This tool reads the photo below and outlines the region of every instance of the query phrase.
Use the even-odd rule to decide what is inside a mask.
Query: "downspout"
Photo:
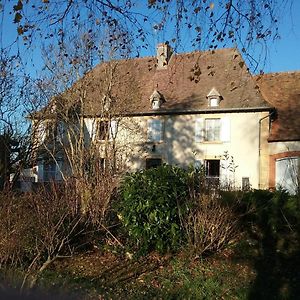
[[[261,125],[263,120],[267,118],[269,118],[275,113],[275,109],[273,109],[268,115],[263,117],[259,119],[259,143],[258,147],[259,153],[259,179],[258,184],[259,190],[261,187]],[[269,132],[270,130],[270,126],[271,120],[270,118],[269,125]]]

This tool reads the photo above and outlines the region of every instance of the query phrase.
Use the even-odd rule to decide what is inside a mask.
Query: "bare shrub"
[[[33,221],[32,215],[29,210],[26,201],[23,201],[23,198],[9,191],[4,191],[0,193],[0,243],[0,268],[2,269],[4,266],[9,265],[14,267],[18,266],[22,266],[24,261],[30,256],[32,240],[33,237],[31,233],[33,228]]]
[[[0,194],[0,259],[1,267],[12,268],[19,268],[24,271],[24,277],[22,287],[30,287],[34,286],[39,274],[45,270],[48,266],[58,258],[67,256],[71,256],[74,252],[82,243],[86,243],[86,238],[100,229],[107,228],[103,225],[107,209],[109,206],[111,194],[114,188],[116,178],[103,174],[102,181],[97,180],[92,183],[86,182],[82,180],[69,180],[59,184],[52,183],[43,187],[35,193],[21,194],[16,194],[9,192]],[[86,201],[83,201],[82,197],[86,197]],[[85,203],[85,207],[81,207]]]
[[[222,203],[220,196],[216,193],[212,193],[208,194],[202,194],[197,196],[194,200],[194,204],[183,224],[187,234],[188,242],[191,247],[196,254],[201,255],[205,253],[214,253],[219,251],[225,247],[228,243],[236,237],[238,230],[239,217],[235,212],[232,206]]]

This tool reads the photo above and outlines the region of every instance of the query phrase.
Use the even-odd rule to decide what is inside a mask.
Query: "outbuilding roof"
[[[264,97],[271,104],[269,105],[276,107],[277,115],[271,125],[271,129],[269,137],[269,142],[282,141],[300,141],[300,72],[285,72],[283,73],[272,73],[256,76],[256,80]]]

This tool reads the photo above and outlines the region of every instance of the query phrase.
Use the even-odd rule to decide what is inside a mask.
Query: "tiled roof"
[[[249,71],[237,49],[231,48],[211,51],[173,54],[166,69],[156,69],[157,62],[156,57],[147,57],[124,60],[117,60],[100,64],[80,80],[69,90],[56,98],[56,107],[63,107],[68,110],[78,110],[78,99],[84,99],[83,115],[103,115],[104,107],[109,107],[103,103],[111,102],[110,110],[111,114],[129,114],[170,113],[174,112],[179,113],[202,111],[257,109],[269,109],[270,105],[264,100],[255,81]],[[221,99],[219,107],[213,108],[208,106],[207,94],[214,88],[220,95]],[[159,110],[152,110],[150,99],[155,89],[161,94],[165,101]],[[51,110],[49,106],[40,112],[44,117],[46,112]]]
[[[269,102],[271,106],[275,107],[277,111],[277,118],[271,125],[271,130],[269,138],[269,142],[276,141],[287,141],[300,140],[300,72],[289,72],[285,73],[273,73],[256,76],[256,80],[265,99]]]
[[[109,72],[111,77],[110,96],[113,102],[119,104],[126,113],[147,113],[152,112],[150,98],[155,90],[159,91],[166,100],[159,111],[178,112],[201,110],[209,110],[207,98],[208,93],[214,88],[219,92],[222,98],[219,108],[225,109],[269,107],[268,103],[263,99],[242,58],[236,49],[221,49],[213,51],[173,54],[166,69],[156,70],[156,58],[150,57],[116,61],[100,64],[88,75],[91,79],[89,88],[87,90],[87,97],[86,114],[100,114],[101,108],[101,100],[107,90],[107,85],[101,84]]]

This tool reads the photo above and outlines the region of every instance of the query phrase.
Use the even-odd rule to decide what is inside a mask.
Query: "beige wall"
[[[145,167],[145,161],[147,157],[160,157],[166,163],[179,165],[185,167],[194,164],[196,160],[215,159],[221,159],[221,164],[225,163],[222,158],[226,150],[231,157],[232,156],[237,167],[235,173],[227,172],[230,177],[235,179],[235,184],[240,187],[242,182],[242,177],[249,177],[252,188],[264,187],[268,182],[268,145],[266,137],[268,133],[268,117],[262,122],[261,141],[261,149],[259,152],[259,120],[263,117],[268,116],[267,112],[261,113],[255,112],[253,113],[202,114],[196,115],[179,115],[152,117],[135,117],[122,120],[123,124],[120,128],[118,138],[118,143],[129,155],[127,162],[130,169],[135,170]],[[230,123],[230,139],[226,142],[195,142],[195,123],[197,118],[224,118],[228,118]],[[158,143],[147,142],[147,119],[156,118],[163,120],[163,141]],[[128,131],[128,124],[135,128]],[[260,175],[259,168],[266,168]],[[226,175],[225,169],[220,171]],[[259,185],[259,180],[264,183]],[[153,151],[153,145],[155,145],[155,151]],[[262,157],[260,161],[260,154]]]
[[[300,141],[293,141],[289,142],[273,142],[269,143],[270,155],[286,152],[295,151],[300,151]]]

